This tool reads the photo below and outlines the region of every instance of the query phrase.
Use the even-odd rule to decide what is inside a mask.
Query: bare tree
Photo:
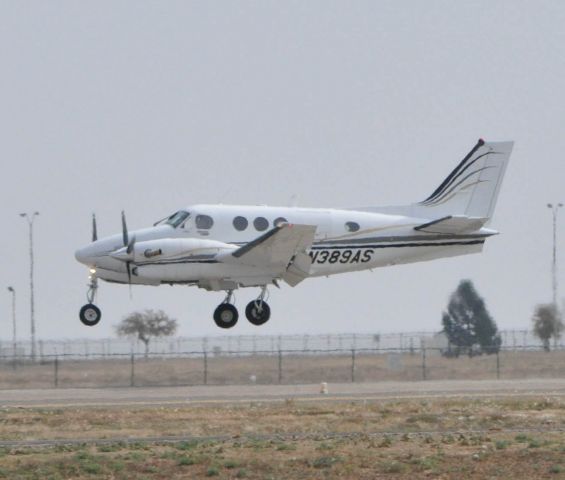
[[[148,309],[142,312],[133,312],[124,318],[116,328],[117,336],[124,336],[135,337],[144,343],[145,349],[145,356],[147,357],[149,350],[149,346],[150,340],[154,337],[158,337],[171,336],[175,334],[178,327],[176,319],[172,319],[161,310],[156,311]]]
[[[535,307],[534,313],[532,318],[534,334],[541,340],[545,351],[550,352],[550,340],[552,337],[556,339],[560,337],[561,332],[563,329],[563,324],[561,320],[560,314],[553,302],[548,304],[540,304]]]

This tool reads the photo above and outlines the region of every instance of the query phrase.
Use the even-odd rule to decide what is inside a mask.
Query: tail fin
[[[412,206],[414,211],[426,218],[438,218],[444,215],[463,215],[468,217],[488,219],[492,216],[502,181],[513,146],[513,142],[485,142],[482,138],[460,163],[428,198]]]

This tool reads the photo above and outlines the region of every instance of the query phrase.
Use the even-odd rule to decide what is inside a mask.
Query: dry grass
[[[250,383],[253,376],[259,384],[274,384],[279,382],[279,356],[256,355],[244,357],[229,356],[207,357],[206,376],[204,358],[137,358],[134,365],[134,384],[138,386],[193,385],[206,383],[218,385]],[[351,381],[353,373],[355,381],[420,380],[424,377],[423,359],[421,354],[379,354],[357,353],[355,357],[355,369],[352,373],[352,355],[284,355],[281,364],[282,383],[291,384],[315,383],[322,381],[338,383]],[[129,357],[94,360],[60,360],[58,366],[57,386],[61,387],[130,386],[132,367]],[[510,351],[499,354],[499,368],[500,378],[557,378],[564,376],[565,351],[546,352]],[[492,379],[497,377],[497,355],[485,355],[477,357],[444,358],[436,354],[427,354],[425,361],[425,379]],[[8,363],[0,364],[0,388],[34,388],[53,387],[55,383],[55,366],[53,360],[42,364],[19,365],[15,369]]]
[[[160,435],[229,436],[230,440],[180,442],[173,444],[127,444],[117,441],[104,445],[34,449],[16,448],[0,450],[0,478],[17,479],[160,479],[205,478],[293,479],[456,478],[474,479],[495,478],[565,478],[565,434],[556,430],[565,428],[565,402],[559,398],[493,400],[450,400],[304,403],[289,401],[278,404],[252,404],[220,407],[212,405],[175,408],[28,408],[7,408],[0,410],[0,439],[102,438],[137,437]],[[545,428],[552,428],[553,433],[510,433],[504,429]],[[305,439],[288,435],[282,439],[261,439],[260,434],[283,434],[298,433],[311,435]],[[344,438],[328,436],[330,432],[356,432],[356,437]],[[452,434],[453,429],[469,431],[481,429],[487,433]],[[410,435],[421,430],[437,432],[425,435]],[[399,434],[375,436],[371,434],[385,431]]]

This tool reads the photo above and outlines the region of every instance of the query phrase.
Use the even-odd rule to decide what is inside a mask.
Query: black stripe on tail
[[[485,144],[484,139],[479,139],[477,143],[473,148],[464,158],[458,165],[440,185],[430,196],[420,203],[423,204],[430,202],[434,200],[439,196],[471,165],[484,155],[477,157],[473,162],[467,163],[477,151],[481,147]]]

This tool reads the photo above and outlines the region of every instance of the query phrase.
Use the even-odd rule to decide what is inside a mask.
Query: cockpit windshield
[[[169,217],[168,218],[165,223],[170,225],[174,228],[176,228],[183,225],[190,215],[190,213],[182,210],[175,213]]]

